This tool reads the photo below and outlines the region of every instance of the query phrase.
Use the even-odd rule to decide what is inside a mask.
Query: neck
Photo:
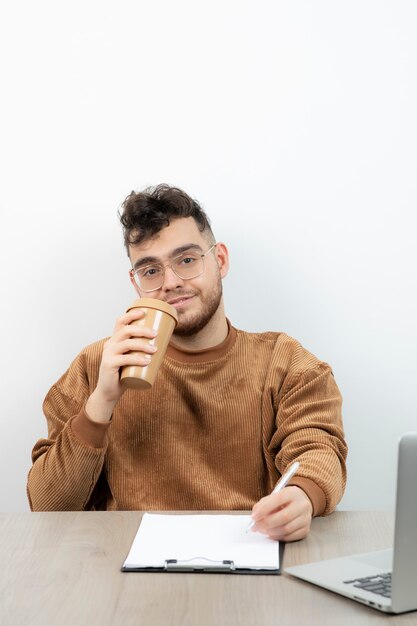
[[[202,330],[194,335],[184,336],[173,335],[171,342],[175,347],[188,350],[202,350],[216,346],[223,342],[226,338],[228,333],[228,327],[227,322],[222,304],[221,304],[214,315]]]

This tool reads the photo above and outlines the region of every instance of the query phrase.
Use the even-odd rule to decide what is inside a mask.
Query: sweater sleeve
[[[341,411],[342,399],[330,366],[317,360],[305,351],[305,367],[297,367],[295,371],[290,369],[280,390],[276,415],[276,430],[270,443],[270,451],[275,457],[275,466],[282,475],[290,464],[297,460],[300,464],[299,471],[289,484],[298,486],[304,490],[312,502],[314,516],[329,514],[333,511],[343,494],[346,483],[346,467],[347,447],[344,436]]]
[[[36,511],[81,510],[100,507],[99,501],[106,489],[105,480],[102,473],[107,443],[107,431],[110,426],[91,422],[83,407],[90,393],[90,384],[83,364],[84,359],[81,354],[71,365],[69,369],[51,389],[44,400],[44,411],[48,426],[48,438],[40,439],[35,445],[32,452],[32,460],[33,464],[28,476],[27,493],[31,510]]]

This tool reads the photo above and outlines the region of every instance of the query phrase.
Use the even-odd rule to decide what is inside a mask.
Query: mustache
[[[165,301],[171,300],[175,298],[186,297],[191,297],[196,295],[200,292],[193,290],[195,291],[191,291],[177,290],[178,291],[173,291],[168,294],[164,300]]]

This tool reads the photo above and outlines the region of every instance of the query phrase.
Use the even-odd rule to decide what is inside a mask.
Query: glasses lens
[[[179,278],[188,279],[196,277],[200,275],[204,271],[203,259],[201,255],[197,253],[186,253],[176,258],[172,264],[172,268]]]
[[[157,265],[151,265],[143,268],[139,268],[135,273],[135,279],[139,287],[145,291],[150,291],[158,289],[163,284],[164,270],[163,266]]]

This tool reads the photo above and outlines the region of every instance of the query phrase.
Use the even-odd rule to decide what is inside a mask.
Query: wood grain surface
[[[289,625],[352,626],[384,624],[410,626],[417,626],[417,612],[394,617],[385,615],[337,595],[292,578],[284,572],[281,576],[259,575],[121,573],[120,568],[128,552],[141,519],[140,512],[58,512],[54,513],[0,513],[1,544],[0,605],[0,624],[4,626],[119,625],[180,626]],[[392,543],[393,514],[381,512],[337,512],[330,516],[313,520],[311,533],[306,540],[285,546],[283,567],[316,560],[389,547]]]

